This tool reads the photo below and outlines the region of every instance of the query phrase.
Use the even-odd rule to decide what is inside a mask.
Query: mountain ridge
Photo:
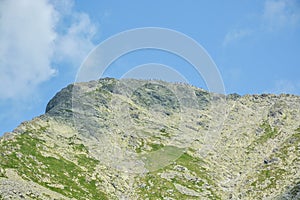
[[[287,94],[275,95],[269,94],[240,96],[236,94],[226,95],[212,94],[204,90],[185,84],[166,83],[161,81],[119,80],[107,78],[95,81],[71,84],[56,94],[47,105],[45,114],[20,125],[13,132],[0,137],[0,151],[2,155],[0,165],[0,199],[73,199],[231,199],[298,199],[300,195],[299,189],[300,179],[299,171],[300,113],[300,96]]]

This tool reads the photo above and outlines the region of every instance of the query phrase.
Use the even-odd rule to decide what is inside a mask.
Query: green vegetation
[[[159,149],[155,151],[151,151],[146,154],[142,154],[145,164],[145,167],[150,171],[155,171],[169,165],[175,160],[179,158],[182,155],[183,151],[184,150],[174,146],[164,146],[164,147]]]
[[[300,149],[299,144],[300,146],[300,131],[299,133],[297,128],[295,133],[294,133],[289,137],[287,139],[284,143],[280,149],[280,150],[276,155],[281,158],[284,162],[286,162],[288,158],[288,155],[291,153],[289,149],[294,146],[295,147],[294,151],[298,151],[298,153]],[[299,153],[297,154],[299,155]]]
[[[161,136],[169,138],[172,137],[169,135],[171,134],[167,132],[166,129],[167,128],[163,128],[159,131],[161,132]]]
[[[144,151],[145,151],[145,144],[150,147],[151,147],[151,148],[150,152],[159,150],[160,149],[164,147],[164,145],[160,143],[145,143],[145,142],[142,138],[141,143],[138,147],[135,147],[135,151],[136,153],[140,153]]]
[[[5,173],[0,171],[0,179],[2,177],[6,177],[5,174]]]
[[[276,137],[280,132],[278,131],[276,127],[274,128],[272,128],[270,124],[266,121],[265,121],[259,126],[263,131],[263,133],[257,138],[252,142],[252,144],[247,147],[247,150],[249,150],[245,152],[248,154],[250,150],[251,151],[258,145],[260,145],[266,142],[270,139],[272,139]]]
[[[63,110],[69,113],[71,113],[74,112],[70,109],[65,109]]]
[[[215,186],[214,183],[210,177],[208,171],[202,166],[205,162],[200,159],[193,157],[187,153],[183,153],[176,161],[156,171],[150,172],[143,177],[141,177],[139,181],[143,183],[139,190],[139,194],[140,194],[142,198],[157,199],[161,199],[164,197],[171,197],[175,199],[199,199],[199,196],[194,196],[183,194],[177,190],[174,184],[179,184],[185,187],[198,193],[204,192],[202,188],[205,183],[212,186]],[[161,177],[162,172],[166,172],[175,171],[181,172],[170,179],[169,180]],[[208,189],[209,193],[207,196],[211,199],[221,199],[212,189]],[[196,176],[192,179],[188,179],[180,174],[181,173],[188,173]]]
[[[268,189],[272,188],[276,188],[276,181],[282,179],[285,175],[286,171],[284,169],[280,169],[275,166],[271,169],[266,169],[266,168],[260,171],[255,180],[255,181],[252,182],[251,185],[252,186],[262,191],[262,192]],[[265,185],[264,183],[264,182],[268,181],[268,184]],[[262,185],[264,185],[266,186],[262,187]]]
[[[164,147],[164,145],[162,144],[152,143],[147,144],[150,146],[152,150],[150,151],[156,151]]]
[[[278,185],[277,180],[281,180],[285,177],[288,172],[284,169],[282,169],[278,163],[272,163],[268,165],[265,164],[261,167],[263,168],[257,175],[254,179],[254,180],[251,184],[251,186],[262,192],[267,190],[271,188],[276,188],[276,185],[278,188]],[[280,149],[271,155],[271,158],[280,158],[283,163],[284,166],[289,165],[288,163],[297,161],[297,159],[293,160],[290,160],[289,156],[287,155],[292,154],[291,149],[295,151],[299,151],[300,137],[299,130],[300,132],[299,128],[297,128],[294,133],[283,142]],[[267,126],[267,130],[271,131],[272,130],[268,127]],[[290,148],[294,146],[297,148]],[[298,154],[295,152],[296,156]],[[268,184],[263,184],[266,183]]]
[[[275,138],[278,134],[278,132],[277,128],[272,128],[268,122],[263,122],[263,124],[259,126],[264,130],[263,136],[262,134],[256,141],[256,143],[260,143],[258,144],[264,143],[269,139]]]
[[[71,198],[82,199],[107,199],[106,195],[97,188],[96,183],[102,181],[98,179],[90,180],[91,174],[98,162],[98,161],[88,157],[87,155],[83,153],[76,156],[78,165],[56,154],[55,157],[44,157],[41,152],[45,146],[45,142],[26,133],[16,136],[13,140],[5,141],[0,147],[0,152],[5,152],[5,156],[0,157],[1,168],[11,168],[16,169],[17,173],[25,179],[30,180],[59,193]],[[84,151],[87,149],[82,145],[75,145],[73,148]],[[61,185],[61,187],[54,186],[56,185]],[[42,181],[47,180],[49,181]]]
[[[136,153],[141,153],[142,152],[142,148],[144,148],[144,141],[142,138],[141,142],[141,146],[140,144],[139,146],[135,148]]]
[[[88,167],[87,170],[88,168],[89,172],[93,172],[94,168],[98,165],[96,164],[99,164],[99,161],[88,157],[86,154],[79,154],[75,156],[77,159],[78,165],[81,166]]]
[[[72,146],[75,151],[77,151],[87,153],[88,151],[88,149],[82,144],[73,144]]]

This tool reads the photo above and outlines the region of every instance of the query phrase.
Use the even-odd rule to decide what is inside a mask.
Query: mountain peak
[[[299,183],[300,105],[300,97],[288,94],[276,95],[269,94],[241,96],[237,94],[224,95],[211,93],[187,84],[166,82],[155,80],[150,81],[130,79],[120,80],[109,78],[99,80],[72,84],[58,92],[48,103],[45,114],[22,124],[11,133],[0,139],[0,199],[115,199],[262,199],[266,198],[279,199],[297,199],[299,195]]]

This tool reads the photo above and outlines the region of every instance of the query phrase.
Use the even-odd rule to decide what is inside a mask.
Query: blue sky
[[[145,27],[161,27],[176,30],[192,38],[205,48],[218,67],[224,82],[226,93],[252,94],[263,93],[287,93],[300,94],[300,2],[296,0],[236,0],[220,1],[214,0],[200,1],[194,0],[178,2],[169,0],[161,1],[117,1],[91,0],[87,1],[73,0],[60,1],[56,0],[2,0],[0,5],[0,134],[10,131],[22,122],[44,113],[47,102],[62,88],[75,80],[76,74],[83,60],[94,47],[109,37],[129,29]],[[193,71],[184,60],[169,53],[156,50],[144,50],[133,52],[120,58],[110,66],[106,73],[107,76],[120,77],[127,71],[136,66],[148,63],[158,63],[173,67],[186,76],[195,85],[206,89],[205,83],[201,79],[193,77]]]

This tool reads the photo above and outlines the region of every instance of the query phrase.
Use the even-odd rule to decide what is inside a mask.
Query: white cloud
[[[229,43],[240,40],[245,37],[250,35],[251,34],[251,30],[246,29],[238,30],[237,29],[235,30],[229,31],[225,36],[224,40],[223,41],[223,46],[227,46]]]
[[[60,12],[61,18],[64,15],[70,15],[73,11],[74,1],[72,0],[50,0],[50,2],[51,2],[53,6],[54,5],[56,10],[57,10],[59,14]]]
[[[274,84],[274,88],[269,90],[268,92],[278,94],[284,93],[295,94],[299,94],[300,88],[300,81],[297,82],[288,80],[276,80]]]
[[[264,11],[262,17],[264,26],[269,30],[277,30],[283,28],[287,26],[294,26],[300,23],[300,7],[299,2],[298,2],[294,0],[267,0],[265,3],[264,7]]]
[[[263,12],[256,14],[252,14],[247,17],[252,22],[248,24],[254,23],[256,26],[251,28],[251,27],[242,28],[238,27],[229,31],[225,36],[223,40],[223,46],[227,46],[233,42],[242,40],[244,38],[250,36],[257,35],[271,31],[278,31],[286,28],[295,27],[300,25],[300,2],[296,0],[266,0],[264,4]],[[249,16],[253,16],[251,18]]]
[[[56,34],[53,29],[57,20],[55,11],[53,7],[45,1],[37,1],[23,0],[19,1],[9,0],[1,1],[0,14],[0,45],[1,43],[0,52],[0,98],[10,98],[27,92],[33,87],[54,75],[55,71],[51,66],[50,59],[53,53],[53,42],[56,37]]]
[[[64,34],[58,36],[56,43],[55,50],[56,48],[55,55],[56,61],[60,62],[65,61],[70,62],[73,66],[78,67],[82,61],[89,51],[93,49],[95,46],[92,40],[96,33],[97,27],[91,21],[88,15],[84,13],[72,13],[71,17],[72,22]]]
[[[0,6],[0,88],[0,99],[16,99],[27,96],[40,84],[50,79],[60,69],[55,69],[52,63],[65,62],[69,62],[75,65],[79,65],[84,56],[94,47],[92,40],[96,32],[96,27],[91,21],[88,15],[84,13],[75,12],[73,8],[73,0],[61,1],[55,0],[50,2],[47,0],[41,0],[37,1],[31,0],[2,0]],[[67,18],[68,24],[63,20]],[[63,27],[65,31],[59,30]]]

